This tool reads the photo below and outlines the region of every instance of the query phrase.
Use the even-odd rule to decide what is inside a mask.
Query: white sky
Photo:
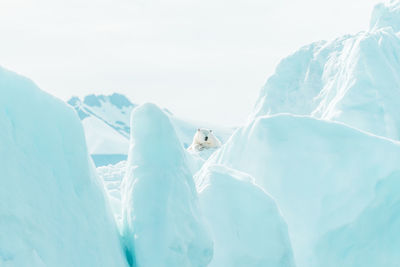
[[[368,28],[370,14],[374,5],[379,0],[305,0],[301,1],[287,0],[200,0],[168,0],[0,0],[0,65],[31,78],[44,90],[65,100],[74,95],[81,96],[92,93],[107,93],[118,92],[126,94],[134,103],[153,102],[169,109],[178,116],[228,125],[239,124],[245,121],[257,98],[260,89],[279,61],[302,46],[321,39],[332,39],[346,33],[355,33]]]

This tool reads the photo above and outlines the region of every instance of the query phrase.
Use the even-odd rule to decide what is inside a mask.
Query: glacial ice
[[[400,262],[400,236],[399,232],[400,226],[400,172],[396,171],[378,182],[375,188],[375,197],[354,221],[341,227],[331,231],[324,236],[317,246],[318,266],[329,267],[352,267],[356,266],[371,267],[381,266],[390,267],[398,267]]]
[[[400,31],[400,0],[387,0],[387,1],[377,4],[374,8],[370,21],[370,29],[373,30],[381,28],[390,27],[396,32]]]
[[[213,251],[212,245],[201,214],[194,182],[187,163],[186,154],[167,115],[163,111],[153,104],[145,104],[138,107],[132,112],[131,125],[131,143],[127,166],[127,173],[123,180],[121,187],[122,197],[122,233],[127,252],[129,262],[138,266],[149,267],[191,266],[196,267],[207,266],[211,259]]]
[[[375,6],[368,31],[341,37],[329,42],[321,41],[304,47],[281,62],[262,90],[254,111],[246,125],[238,129],[221,149],[192,153],[185,151],[199,125],[176,117],[152,104],[145,104],[134,109],[129,126],[130,111],[136,106],[122,95],[86,97],[83,102],[76,98],[70,100],[83,121],[87,142],[77,115],[62,102],[41,91],[30,80],[0,68],[0,254],[0,266],[118,266],[157,267],[295,267],[398,267],[400,260],[400,108],[400,0],[391,0]],[[129,161],[98,168],[101,184],[88,154],[126,155],[129,146]],[[214,128],[224,142],[228,139],[233,129]]]
[[[369,31],[346,35],[329,42],[321,41],[303,47],[297,52],[282,60],[263,88],[247,126],[237,131],[234,136],[218,154],[211,157],[210,162],[221,164],[247,172],[256,178],[256,182],[274,197],[288,226],[297,266],[302,267],[399,266],[400,260],[398,250],[400,246],[399,223],[399,164],[400,116],[400,0],[389,0],[376,6],[372,14]]]
[[[354,221],[373,199],[375,185],[381,179],[400,169],[400,145],[396,142],[360,131],[342,124],[319,120],[313,118],[290,115],[277,115],[270,117],[266,116],[258,118],[247,126],[237,130],[231,138],[217,153],[212,156],[207,164],[219,164],[248,173],[254,177],[257,184],[263,187],[276,201],[287,223],[297,266],[301,267],[312,266],[314,259],[314,248],[321,237],[332,230]]]
[[[214,243],[214,256],[209,266],[214,267],[228,266],[233,267],[263,267],[267,266],[288,267],[295,267],[290,241],[288,236],[287,227],[273,199],[264,191],[254,183],[254,179],[249,175],[233,170],[221,165],[210,165],[206,164],[196,176],[196,183],[198,188],[201,207],[210,229]]]
[[[88,155],[82,126],[74,111],[63,102],[43,92],[32,81],[0,67],[0,170],[0,266],[106,266],[126,266],[126,260],[110,210],[104,196],[103,189],[96,175],[91,161]]]
[[[275,72],[268,80],[261,92],[252,118],[259,116],[286,113],[301,115],[308,115],[326,120],[338,121],[374,134],[400,140],[400,114],[399,110],[400,96],[400,38],[395,27],[379,27],[387,25],[381,21],[369,31],[351,35],[346,35],[329,42],[322,41],[308,45],[281,61]],[[389,7],[397,12],[385,12],[394,18],[400,19],[400,1],[393,2]],[[395,19],[391,19],[390,23],[397,26]],[[375,10],[383,9],[378,6]],[[382,19],[387,16],[381,14]]]

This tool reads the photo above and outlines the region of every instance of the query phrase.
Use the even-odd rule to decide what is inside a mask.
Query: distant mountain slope
[[[131,102],[128,98],[120,94],[115,93],[109,96],[101,95],[94,95],[92,94],[84,97],[83,101],[77,97],[72,97],[67,103],[73,106],[78,113],[79,117],[83,120],[88,117],[93,117],[97,118],[115,130],[123,136],[129,138],[130,127],[129,129],[130,113],[131,111],[136,105]]]
[[[68,102],[77,112],[81,120],[84,127],[88,149],[97,166],[101,166],[109,164],[114,164],[127,158],[129,146],[130,130],[130,116],[131,112],[137,105],[132,103],[125,95],[115,93],[109,96],[92,94],[81,99],[77,97],[72,97]],[[168,115],[184,148],[187,148],[191,143],[197,128],[202,127],[213,129],[216,135],[224,142],[228,139],[234,129],[200,123],[192,122],[178,118],[166,109],[162,110]]]

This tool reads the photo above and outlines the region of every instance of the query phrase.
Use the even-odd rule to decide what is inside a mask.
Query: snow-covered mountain
[[[114,94],[108,96],[102,95],[96,95],[92,94],[87,96],[82,100],[77,97],[73,97],[67,102],[76,109],[81,120],[90,117],[95,117],[102,121],[109,126],[119,133],[123,136],[128,138],[130,130],[129,126],[130,116],[131,111],[136,105],[131,102],[128,98],[121,94],[114,93]]]
[[[286,113],[301,115],[308,115],[326,120],[338,121],[378,135],[400,140],[400,29],[399,25],[400,15],[399,1],[391,1],[384,4],[380,4],[375,7],[371,20],[371,26],[369,30],[352,35],[343,36],[331,41],[316,42],[303,47],[298,51],[281,61],[276,69],[275,74],[270,77],[261,92],[252,118],[259,116]]]
[[[115,93],[111,95],[89,95],[81,99],[77,97],[72,97],[68,102],[77,112],[83,124],[89,151],[97,166],[101,166],[109,164],[113,164],[126,159],[128,154],[130,131],[130,116],[132,111],[137,105],[132,103],[125,95]],[[227,140],[234,130],[233,128],[217,126],[207,123],[190,122],[179,118],[174,115],[167,109],[162,109],[170,118],[184,148],[189,147],[197,128],[207,128],[214,129],[215,134],[224,142]]]
[[[124,96],[120,94],[113,94],[109,96],[101,95],[88,95],[82,100],[77,97],[72,97],[68,102],[77,112],[82,122],[84,129],[89,151],[96,165],[105,165],[109,163],[116,163],[122,160],[126,159],[129,147],[129,135],[130,131],[129,124],[131,111],[136,105],[132,103]]]

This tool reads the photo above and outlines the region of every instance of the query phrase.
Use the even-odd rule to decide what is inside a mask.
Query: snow
[[[0,266],[126,266],[125,257],[111,213],[105,198],[101,184],[96,175],[87,151],[82,126],[74,111],[61,101],[43,92],[31,81],[0,67],[0,90],[2,95],[0,99],[0,222]]]
[[[342,122],[356,128],[382,136],[400,140],[400,111],[399,107],[400,95],[400,37],[390,28],[377,28],[370,31],[341,37],[329,42],[322,41],[308,45],[281,61],[275,72],[268,80],[260,94],[252,118],[264,115],[272,115],[282,113],[288,113],[300,115],[307,115],[326,120]]]
[[[195,176],[199,192],[201,206],[206,219],[210,226],[214,244],[214,257],[209,267],[230,266],[228,267],[260,267],[269,266],[290,267],[295,266],[290,241],[288,236],[287,227],[273,199],[254,183],[253,178],[248,175],[220,165],[207,165]]]
[[[122,220],[122,216],[121,193],[121,183],[126,173],[126,161],[121,161],[114,165],[110,164],[106,166],[102,166],[97,168],[97,173],[99,177],[103,182],[109,201],[111,205],[114,216],[117,224],[119,228],[121,228]]]
[[[368,134],[342,124],[319,120],[313,118],[290,115],[277,115],[272,117],[266,116],[260,117],[246,126],[236,131],[229,141],[218,152],[212,156],[206,164],[220,164],[249,174],[254,177],[256,182],[275,199],[287,223],[296,261],[297,266],[302,267],[311,266],[314,256],[313,248],[322,236],[332,230],[354,221],[357,217],[373,199],[375,185],[381,179],[400,169],[400,147],[398,143],[387,139]]]
[[[128,160],[127,173],[121,185],[123,223],[122,227],[123,239],[128,252],[128,260],[133,265],[149,267],[176,266],[207,266],[213,256],[212,244],[205,227],[198,203],[198,198],[193,179],[187,164],[186,153],[182,146],[168,117],[163,111],[153,104],[145,104],[133,110],[131,121],[131,144]]]

